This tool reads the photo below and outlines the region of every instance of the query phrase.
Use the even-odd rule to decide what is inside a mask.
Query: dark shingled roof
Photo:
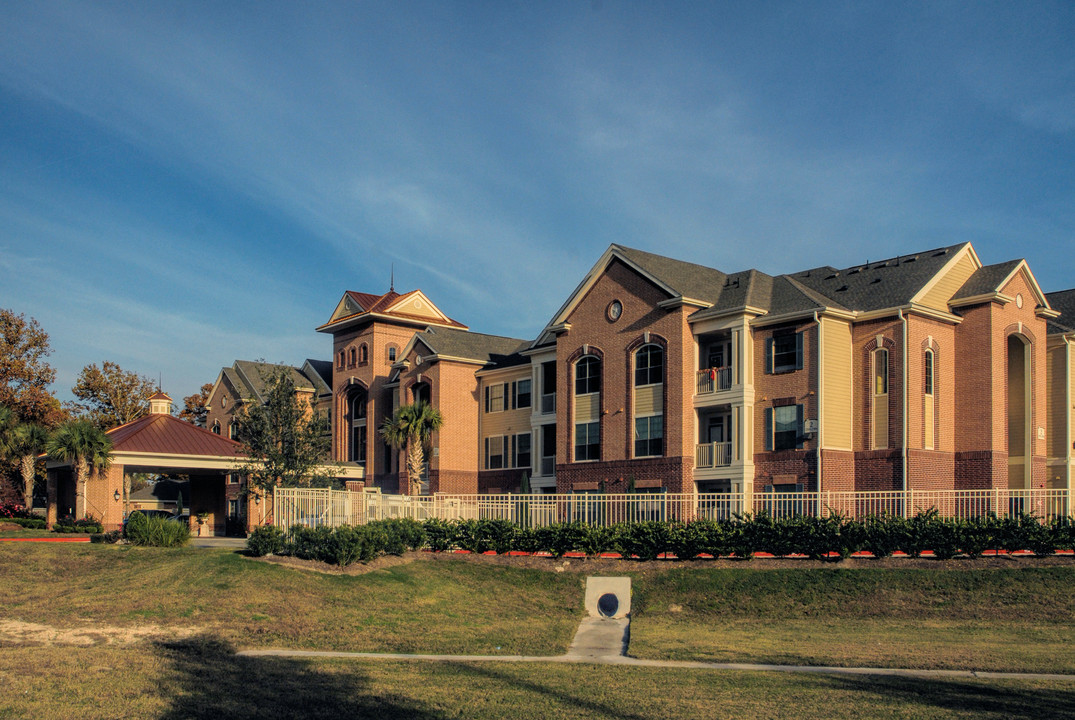
[[[300,369],[291,366],[249,361],[237,360],[234,365],[242,379],[242,391],[244,396],[252,396],[261,402],[265,402],[265,393],[267,389],[267,382],[278,372],[282,370],[288,372],[296,388],[314,389],[314,382],[302,373]]]
[[[681,261],[619,245],[614,245],[626,258],[666,285],[672,288],[683,297],[708,301],[720,295],[727,276],[718,270],[700,265]]]
[[[1057,318],[1048,320],[1048,334],[1054,334],[1075,332],[1075,288],[1046,294],[1045,296],[1050,306],[1062,314]]]
[[[788,276],[844,308],[863,312],[907,305],[911,300],[967,243],[954,245],[838,270],[829,266],[818,267]]]
[[[428,329],[418,335],[418,339],[426,345],[436,354],[478,361],[499,367],[505,367],[526,363],[530,360],[519,353],[531,344],[525,340],[438,327]]]
[[[957,300],[991,293],[998,290],[1001,282],[1020,264],[1021,260],[1011,260],[1006,262],[984,266],[975,271],[955,294],[952,300]]]

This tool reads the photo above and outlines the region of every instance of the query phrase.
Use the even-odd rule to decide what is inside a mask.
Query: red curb
[[[0,542],[45,542],[64,543],[62,542],[86,543],[90,542],[90,537],[74,537],[52,538],[42,537],[40,538],[0,538]]]

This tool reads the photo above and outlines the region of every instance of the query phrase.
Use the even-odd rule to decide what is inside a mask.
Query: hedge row
[[[569,552],[580,552],[592,557],[605,553],[618,553],[624,557],[650,561],[668,553],[683,561],[703,555],[749,559],[761,551],[775,556],[804,555],[811,558],[841,560],[861,550],[880,558],[901,551],[916,558],[929,551],[942,560],[962,554],[975,559],[988,550],[1007,552],[1028,550],[1040,556],[1075,547],[1075,527],[1070,518],[1043,522],[1030,514],[1001,518],[991,515],[971,520],[940,518],[934,510],[909,518],[887,515],[852,521],[839,516],[774,518],[764,514],[718,521],[622,523],[604,528],[575,522],[523,529],[506,520],[425,521],[391,520],[373,522],[365,526],[332,528],[295,526],[288,532],[269,526],[257,528],[247,540],[251,555],[282,554],[342,565],[425,547],[437,552],[459,549],[474,553],[543,552],[558,558]]]
[[[70,517],[63,518],[53,524],[52,531],[59,533],[103,533],[103,527],[100,522],[90,516],[85,517],[87,518],[76,520]]]
[[[0,518],[2,522],[15,524],[27,529],[46,529],[46,520],[38,517],[12,517],[8,518]]]

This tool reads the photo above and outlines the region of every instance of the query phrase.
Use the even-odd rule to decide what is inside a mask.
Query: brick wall
[[[693,493],[693,463],[686,458],[676,457],[672,458],[650,458],[646,459],[560,464],[556,466],[557,493],[565,493],[603,489],[609,493],[627,493],[632,477],[636,489],[661,487],[670,493]]]

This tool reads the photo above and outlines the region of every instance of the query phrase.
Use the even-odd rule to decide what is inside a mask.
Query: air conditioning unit
[[[818,431],[818,421],[815,419],[808,419],[804,421],[803,426],[803,430],[804,434],[816,434]]]

